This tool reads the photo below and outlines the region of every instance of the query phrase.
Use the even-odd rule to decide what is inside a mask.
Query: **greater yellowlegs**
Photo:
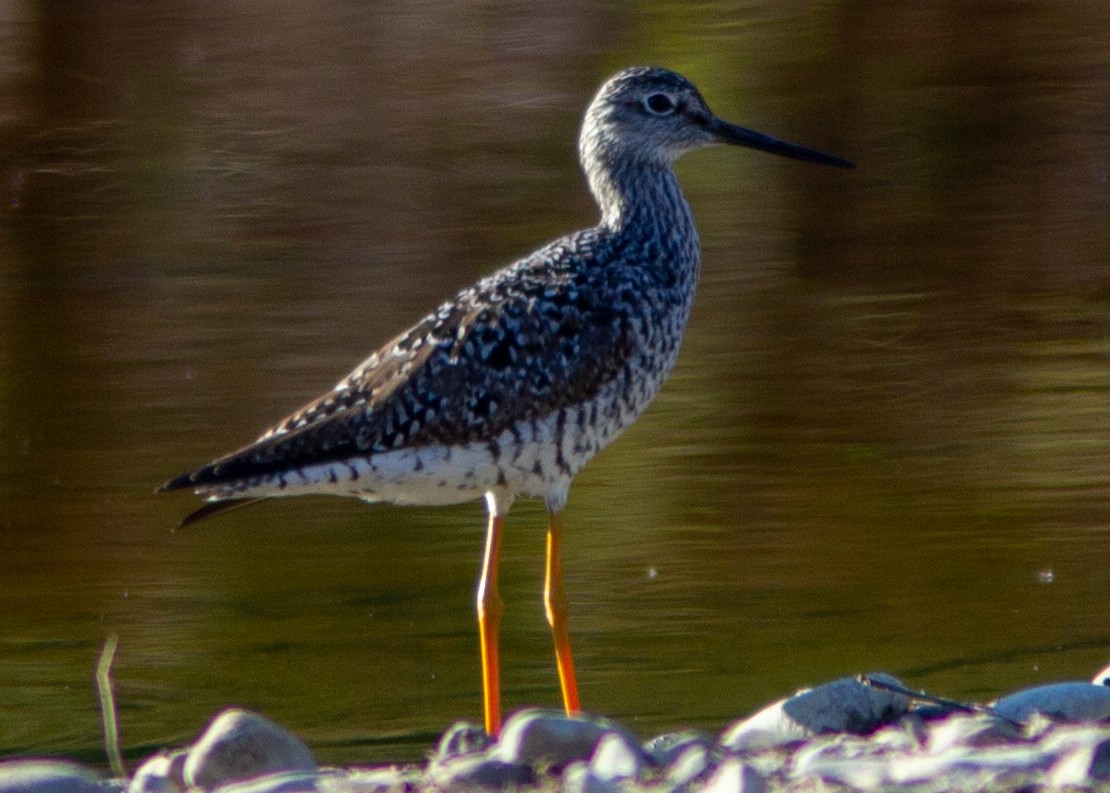
[[[459,293],[375,352],[330,391],[267,430],[257,441],[167,482],[160,490],[193,488],[209,502],[185,518],[184,524],[263,498],[325,493],[409,505],[455,504],[485,496],[489,519],[477,598],[486,730],[496,735],[501,722],[498,641],[502,605],[497,582],[500,541],[505,517],[516,495],[544,498],[549,516],[544,597],[566,712],[578,712],[579,700],[569,640],[561,554],[564,507],[572,478],[646,408],[675,363],[693,300],[699,268],[699,234],[671,166],[682,154],[716,143],[732,144],[826,165],[852,168],[848,161],[724,122],[711,112],[693,83],[665,69],[639,67],[623,70],[604,83],[588,107],[579,139],[579,157],[602,215],[598,225],[560,238]]]

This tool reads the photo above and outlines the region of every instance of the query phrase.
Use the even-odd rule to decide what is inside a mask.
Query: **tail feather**
[[[200,521],[226,513],[265,500],[265,497],[247,497],[245,498],[233,498],[207,502],[184,517],[176,528],[182,528]]]
[[[192,487],[196,487],[198,485],[193,478],[193,472],[191,471],[173,478],[158,487],[154,492],[159,493]]]

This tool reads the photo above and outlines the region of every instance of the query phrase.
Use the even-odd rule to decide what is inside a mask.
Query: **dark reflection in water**
[[[882,668],[950,696],[985,699],[1008,687],[1090,675],[1110,658],[1105,606],[1110,562],[1110,136],[1110,5],[1051,2],[754,7],[563,4],[556,10],[512,16],[480,4],[348,6],[81,3],[0,21],[0,118],[5,188],[0,261],[0,754],[53,752],[101,759],[92,670],[105,635],[120,635],[115,675],[124,743],[133,757],[190,739],[218,707],[253,706],[299,731],[327,762],[416,759],[451,720],[481,715],[472,596],[484,522],[480,506],[408,510],[311,499],[260,507],[181,533],[168,530],[193,502],[150,493],[165,478],[243,441],[332,382],[372,348],[463,285],[556,234],[594,222],[572,146],[581,109],[606,73],[634,62],[660,63],[688,73],[722,116],[858,160],[853,175],[732,151],[693,156],[679,168],[704,237],[703,281],[683,356],[670,383],[646,417],[578,478],[568,510],[568,582],[584,704],[649,734],[688,725],[713,731],[768,699],[839,674]],[[524,503],[513,511],[504,558],[506,707],[558,703],[558,691],[540,604],[543,510]]]

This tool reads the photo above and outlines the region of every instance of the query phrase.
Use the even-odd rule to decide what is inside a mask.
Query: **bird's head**
[[[684,77],[672,71],[655,67],[633,67],[617,73],[603,84],[588,107],[580,135],[580,152],[587,167],[595,163],[615,164],[625,162],[670,164],[685,153],[714,144],[736,145],[821,164],[850,168],[854,166],[847,160],[780,140],[721,120],[712,112],[696,87]]]

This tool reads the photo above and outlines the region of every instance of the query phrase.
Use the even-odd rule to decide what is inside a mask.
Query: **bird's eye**
[[[652,113],[656,115],[667,115],[673,113],[676,109],[676,104],[672,98],[666,94],[660,93],[650,95],[646,98],[645,103],[646,108]]]

